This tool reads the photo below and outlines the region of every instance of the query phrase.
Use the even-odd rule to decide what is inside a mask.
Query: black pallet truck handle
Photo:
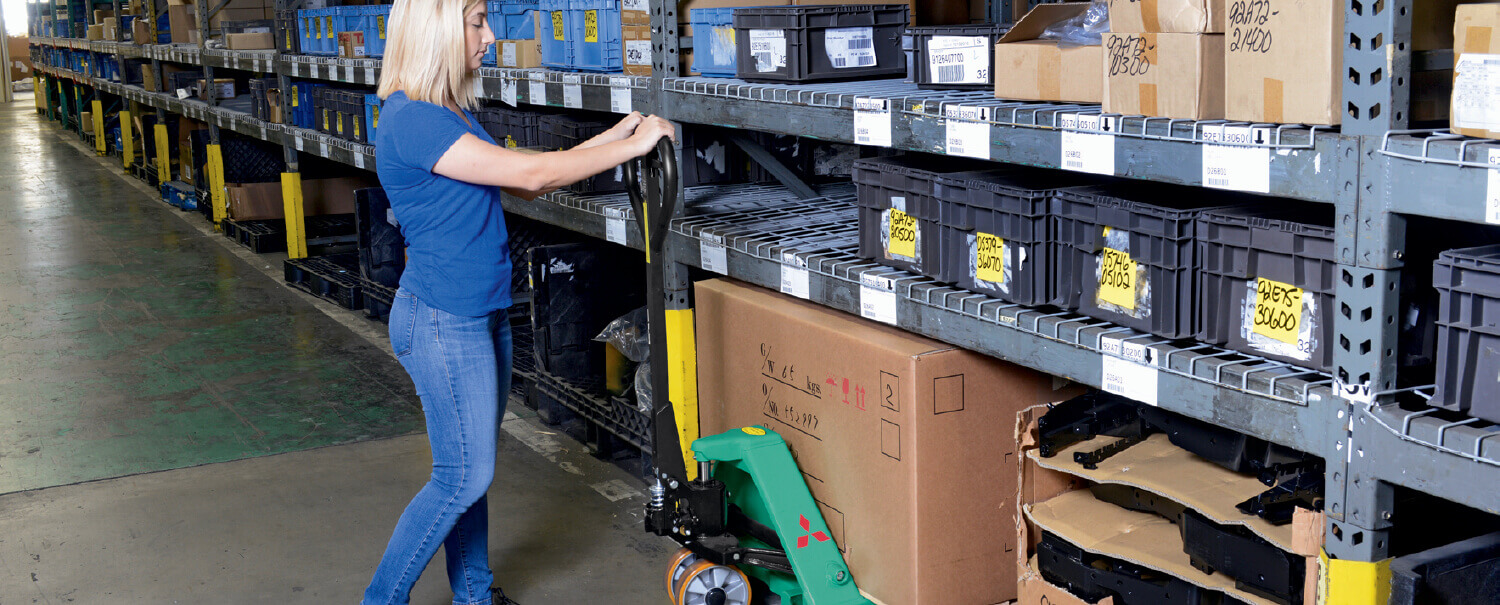
[[[666,313],[667,294],[665,280],[666,262],[663,251],[671,221],[677,210],[679,187],[679,173],[675,148],[670,139],[663,137],[652,151],[623,165],[626,187],[640,230],[646,254],[650,355],[653,396],[651,457],[655,478],[667,483],[673,478],[686,481],[687,467],[679,441],[678,427],[670,396],[670,368],[668,356]]]

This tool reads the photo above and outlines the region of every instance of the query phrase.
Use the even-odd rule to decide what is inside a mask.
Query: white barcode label
[[[990,159],[991,131],[990,117],[991,109],[987,107],[950,105],[945,108],[947,149],[949,155],[986,159]]]
[[[353,65],[344,65],[344,75],[342,80],[351,83],[356,83],[355,74],[355,69]]]
[[[892,146],[892,114],[889,100],[863,97],[856,97],[854,101],[854,140],[856,144],[888,147]]]
[[[1153,406],[1158,405],[1158,391],[1159,373],[1156,367],[1146,365],[1111,355],[1101,355],[1101,387],[1104,391],[1126,397]]]
[[[353,162],[356,167],[360,169],[365,169],[366,166],[365,161],[365,157],[363,153],[359,151],[354,151],[352,154],[353,158]]]
[[[653,55],[651,51],[651,40],[631,40],[625,42],[625,61],[627,65],[638,66],[652,66]]]
[[[1452,121],[1457,128],[1466,129],[1500,130],[1500,55],[1466,52],[1461,54],[1454,68],[1454,79],[1452,101]]]
[[[1487,182],[1485,216],[1485,222],[1493,224],[1500,224],[1500,149],[1488,149],[1487,163],[1493,168],[1488,169]]]
[[[319,155],[325,158],[329,158],[329,151],[328,142],[319,140]]]
[[[636,11],[645,12],[649,10],[649,5],[648,0],[622,0],[622,10],[629,11]]]
[[[541,73],[532,73],[529,75],[528,102],[535,105],[547,105],[547,100],[545,75]]]
[[[1263,193],[1269,193],[1271,151],[1269,147],[1252,145],[1266,145],[1270,129],[1264,128],[1221,126],[1206,126],[1202,136],[1204,141],[1221,142],[1227,145],[1206,144],[1202,145],[1202,182],[1205,187]]]
[[[757,73],[765,73],[774,72],[787,67],[787,46],[784,30],[752,29],[749,33],[750,51],[755,60],[755,65]]]
[[[928,52],[927,59],[932,80],[936,83],[947,84],[986,84],[990,82],[992,51],[987,37],[953,36],[934,36],[928,42]]]
[[[297,151],[300,152],[304,151],[304,139],[300,136],[294,136],[294,145]]]
[[[365,70],[365,77],[366,83],[373,86],[379,84],[378,76],[375,67],[367,67]]]
[[[633,105],[632,94],[630,86],[630,79],[627,77],[610,77],[611,105],[611,111],[615,113],[628,114],[633,111]]]
[[[565,75],[563,78],[563,101],[564,107],[575,109],[581,109],[583,105],[582,96],[581,77],[574,75]]]
[[[501,66],[513,68],[518,66],[517,52],[519,44],[515,42],[500,42],[501,52]]]
[[[607,241],[622,245],[627,245],[627,240],[626,223],[623,211],[615,208],[605,208],[606,236]]]
[[[825,30],[825,46],[827,55],[834,68],[854,68],[875,66],[877,62],[874,46],[873,28],[861,27],[859,28],[836,28]]]
[[[728,276],[727,257],[727,250],[723,243],[722,236],[705,234],[700,242],[700,249],[701,265],[704,270]]]
[[[805,259],[801,258],[790,252],[784,252],[782,256],[781,283],[781,292],[805,300],[810,298],[810,276]]]
[[[518,86],[516,81],[508,78],[502,78],[501,83],[501,101],[512,107],[517,107]]]
[[[898,324],[897,309],[897,300],[895,292],[895,284],[892,278],[863,274],[861,278],[860,301],[862,317],[884,323],[894,325]]]
[[[1060,166],[1065,169],[1088,173],[1110,175],[1115,175],[1115,141],[1113,134],[1102,134],[1098,132],[1112,132],[1116,121],[1112,116],[1101,120],[1100,116],[1068,114],[1060,117],[1059,126],[1062,130]],[[1097,132],[1080,132],[1076,130],[1089,130]]]

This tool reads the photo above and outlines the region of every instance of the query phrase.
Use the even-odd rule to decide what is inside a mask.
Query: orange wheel
[[[665,582],[669,597],[672,601],[673,605],[677,605],[675,599],[682,578],[686,576],[686,572],[695,564],[699,562],[699,557],[689,549],[683,547],[672,557],[666,573]]]
[[[707,561],[699,561],[689,569],[684,576],[676,593],[674,601],[675,605],[706,605],[710,603],[726,605],[750,605],[751,587],[747,577],[737,568],[712,564]]]

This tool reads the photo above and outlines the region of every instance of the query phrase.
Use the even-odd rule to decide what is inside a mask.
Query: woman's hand
[[[676,141],[676,126],[670,122],[657,116],[652,116],[643,119],[634,131],[634,135],[629,138],[628,142],[637,157],[643,156],[655,149],[660,139],[664,137]]]
[[[646,118],[639,112],[632,112],[598,138],[600,144],[605,144],[629,139],[644,120]]]

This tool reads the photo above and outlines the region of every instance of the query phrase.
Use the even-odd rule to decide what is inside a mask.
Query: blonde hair
[[[389,32],[377,95],[383,100],[398,91],[403,91],[412,100],[471,109],[478,105],[473,90],[475,74],[467,68],[464,16],[475,6],[484,4],[484,0],[396,0],[391,11]]]

